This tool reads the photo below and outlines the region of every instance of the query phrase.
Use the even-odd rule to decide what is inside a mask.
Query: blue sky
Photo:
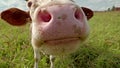
[[[120,7],[120,0],[75,0],[76,3],[81,6],[87,7],[93,10],[100,10],[98,11],[102,10],[106,10],[107,8],[111,8],[113,5],[117,7]],[[0,11],[4,10],[11,7],[15,7],[26,10],[27,8],[26,9],[26,4],[24,0],[0,0]]]

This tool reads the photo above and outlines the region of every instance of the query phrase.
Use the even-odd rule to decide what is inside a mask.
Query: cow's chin
[[[66,39],[54,40],[46,41],[40,48],[41,51],[46,54],[55,55],[60,55],[69,54],[75,52],[79,47],[82,43],[79,38],[69,38],[71,39]]]
[[[52,46],[57,45],[55,46],[65,45],[66,46],[68,44],[79,41],[81,40],[78,38],[64,38],[62,39],[57,39],[44,41],[45,44],[48,45]]]

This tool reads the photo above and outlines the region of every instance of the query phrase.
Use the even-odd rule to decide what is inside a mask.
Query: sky
[[[95,11],[101,11],[109,9],[107,8],[112,8],[112,6],[120,7],[120,0],[74,0],[77,4],[83,7],[87,7]],[[4,10],[11,7],[15,7],[25,10],[27,10],[26,4],[25,0],[0,0],[0,11]]]

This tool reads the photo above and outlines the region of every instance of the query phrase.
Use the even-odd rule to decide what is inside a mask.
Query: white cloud
[[[94,3],[98,3],[106,0],[89,0],[89,2]]]
[[[120,6],[120,0],[75,0],[78,5],[87,7],[94,10],[104,10],[108,8],[114,6],[112,5],[116,6]],[[11,7],[15,7],[26,10],[28,8],[24,6],[26,6],[25,0],[0,0],[0,10],[3,10]]]
[[[6,6],[10,6],[10,5],[15,3],[17,0],[2,0],[0,3],[1,4]]]
[[[93,10],[107,10],[107,9],[112,7],[113,6],[119,6],[120,8],[120,0],[75,0],[77,4],[81,5],[79,6],[84,6],[89,8]]]
[[[26,7],[26,4],[24,0],[1,0],[0,3],[2,6],[0,6],[0,10],[4,10],[8,8],[15,7],[23,9],[26,9],[25,5]]]

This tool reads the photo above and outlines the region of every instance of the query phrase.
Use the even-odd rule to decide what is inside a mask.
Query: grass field
[[[96,12],[94,16],[89,22],[91,28],[91,32],[89,37],[85,42],[83,45],[81,45],[79,50],[75,53],[70,55],[71,56],[63,61],[58,61],[61,59],[57,58],[55,61],[56,68],[120,68],[120,12]],[[33,68],[33,62],[34,64],[33,55],[33,50],[31,45],[30,40],[29,24],[25,25],[27,26],[17,27],[13,27],[1,20],[0,21],[0,68]],[[47,56],[43,56],[39,64],[39,68],[49,68],[49,63],[47,58],[48,58]]]

